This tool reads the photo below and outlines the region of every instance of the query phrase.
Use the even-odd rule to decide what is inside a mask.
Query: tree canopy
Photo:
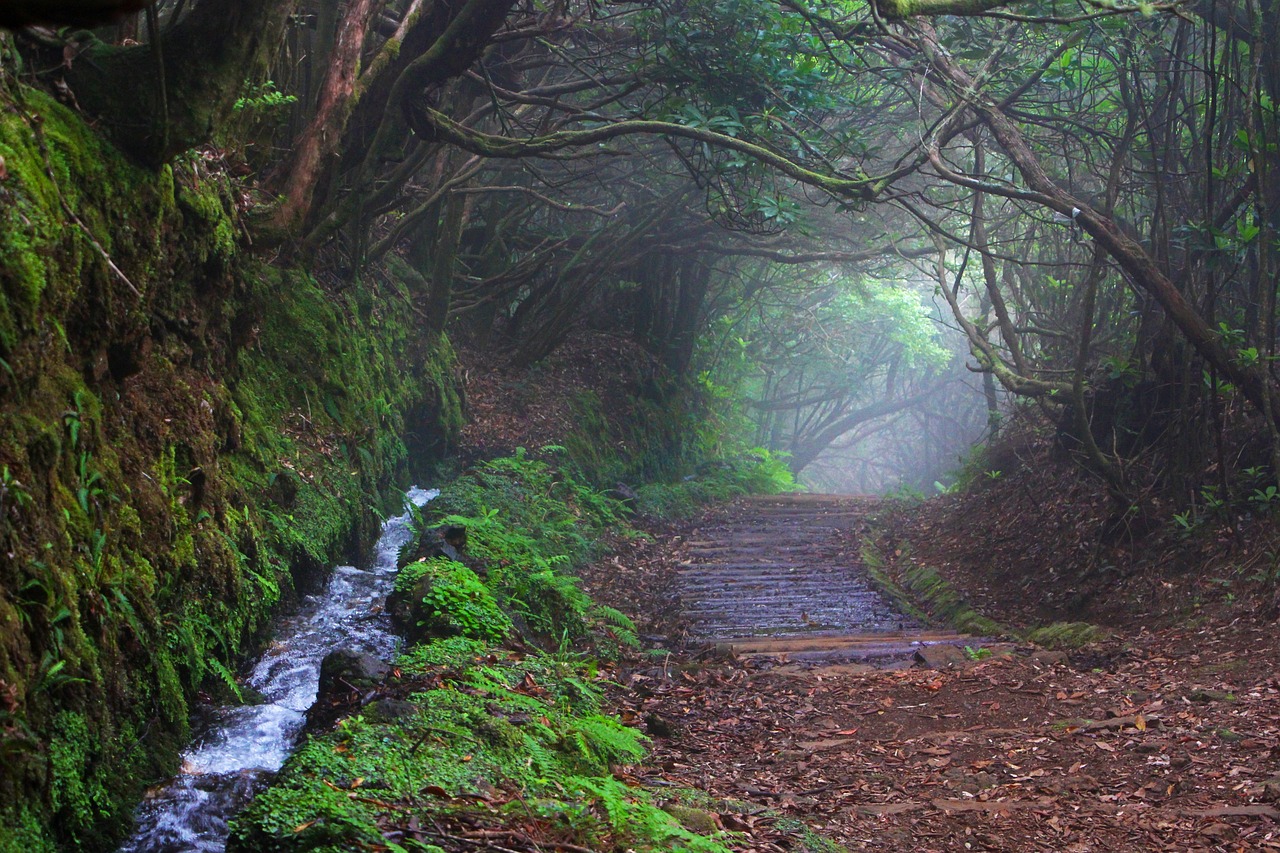
[[[1059,423],[1074,453],[1119,496],[1142,491],[1126,460],[1153,447],[1155,432],[1184,448],[1166,459],[1207,451],[1216,412],[1242,398],[1271,437],[1270,463],[1280,460],[1274,393],[1276,240],[1280,185],[1274,165],[1280,58],[1265,42],[1277,25],[1275,4],[952,0],[852,2],[793,0],[666,0],[656,3],[375,0],[162,0],[89,32],[66,23],[101,24],[111,5],[68,2],[9,11],[26,74],[61,92],[138,160],[158,169],[176,158],[204,156],[241,184],[246,231],[255,248],[356,273],[384,267],[406,282],[426,324],[530,362],[544,357],[583,323],[635,336],[671,376],[694,375],[724,361],[725,340],[737,341],[735,384],[749,397],[761,440],[791,452],[799,470],[862,426],[922,414],[966,358],[972,377],[964,406],[986,407],[989,429],[1024,402]],[[1096,402],[1119,394],[1128,400],[1123,418]],[[937,340],[929,315],[960,334]],[[1188,495],[1199,475],[1182,465]]]

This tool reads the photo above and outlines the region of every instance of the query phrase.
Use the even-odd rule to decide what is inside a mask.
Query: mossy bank
[[[591,486],[576,473],[518,451],[514,456],[486,461],[442,488],[442,495],[424,509],[419,542],[406,549],[389,608],[413,640],[380,684],[320,697],[321,718],[338,721],[313,732],[267,789],[233,823],[229,851],[530,849],[728,852],[733,837],[708,814],[681,804],[697,792],[646,788],[622,769],[643,759],[647,740],[637,719],[611,716],[604,701],[606,683],[619,677],[615,660],[624,647],[639,648],[635,628],[625,615],[595,602],[580,588],[574,569],[601,555],[609,536],[640,535],[627,527],[624,502]],[[744,490],[760,475],[745,468],[715,467],[710,478],[694,477],[673,489]]]
[[[121,836],[144,785],[171,773],[187,736],[190,701],[202,690],[215,690],[298,585],[338,558],[356,559],[375,531],[378,511],[407,480],[409,468],[446,451],[461,420],[448,343],[416,331],[424,325],[398,283],[380,278],[325,286],[304,273],[271,267],[247,253],[240,187],[221,170],[214,152],[191,152],[156,173],[133,167],[70,111],[40,93],[0,80],[0,445],[0,821],[0,850],[105,849]]]

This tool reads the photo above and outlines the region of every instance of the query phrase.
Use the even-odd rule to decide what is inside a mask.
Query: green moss
[[[1008,633],[1001,625],[973,609],[953,586],[934,569],[910,561],[900,577],[902,586],[930,617],[963,632],[979,635],[992,636]]]
[[[1106,631],[1098,626],[1082,622],[1060,622],[1033,629],[1024,633],[1022,638],[1027,641],[1051,649],[1077,649],[1106,637]]]
[[[357,845],[373,829],[401,828],[412,818],[421,827],[448,820],[472,807],[472,796],[497,787],[521,792],[510,805],[512,821],[528,819],[530,811],[555,824],[566,840],[603,849],[667,850],[685,848],[723,853],[715,825],[688,829],[659,809],[646,792],[621,785],[607,773],[610,763],[637,761],[642,755],[642,735],[600,715],[599,688],[591,690],[596,699],[575,705],[564,698],[581,692],[581,684],[602,677],[581,661],[511,654],[495,648],[471,656],[475,644],[454,639],[428,643],[448,648],[446,670],[422,665],[421,648],[400,661],[407,681],[439,685],[410,694],[414,712],[384,723],[364,717],[347,718],[332,734],[314,738],[290,758],[276,782],[235,821],[229,850],[313,850],[324,844]]]
[[[87,770],[97,762],[97,748],[90,738],[89,729],[82,714],[64,711],[56,715],[53,722],[53,738],[50,744],[50,763],[53,780],[52,789],[52,804],[60,819],[68,822],[72,827],[82,830],[92,827],[98,817],[108,806],[108,798],[104,790],[88,774]]]
[[[1080,622],[1061,622],[1025,631],[1011,629],[980,613],[970,606],[953,586],[934,569],[918,564],[909,557],[903,557],[898,566],[891,568],[877,549],[869,544],[862,551],[863,563],[873,579],[905,613],[924,623],[932,621],[968,633],[983,636],[1017,636],[1022,640],[1052,649],[1075,649],[1104,638],[1106,630],[1092,624]]]
[[[0,848],[40,849],[44,837],[60,848],[112,846],[144,785],[173,771],[187,732],[190,698],[222,680],[263,630],[299,572],[312,572],[355,553],[377,532],[377,511],[388,507],[410,461],[409,418],[427,443],[447,447],[430,414],[438,410],[456,431],[460,412],[452,382],[451,353],[443,342],[423,339],[408,305],[377,305],[360,281],[336,296],[303,274],[273,270],[239,254],[231,181],[185,159],[153,173],[134,168],[71,112],[35,91],[0,92],[0,152],[9,175],[0,186],[0,464],[25,497],[0,515],[0,602],[0,678],[19,706],[1,722],[24,742],[0,768]]]
[[[16,813],[11,823],[7,825],[0,825],[0,853],[57,853],[58,849],[46,836],[40,820],[32,811],[26,808],[20,808]]]
[[[457,525],[467,529],[467,554],[487,568],[486,584],[495,594],[499,604],[514,611],[529,629],[550,641],[562,643],[581,641],[591,635],[634,643],[634,626],[618,612],[596,607],[572,574],[574,567],[602,553],[606,531],[624,516],[620,502],[583,483],[568,471],[559,470],[519,449],[515,456],[488,461],[454,481],[425,509],[424,530],[441,525]]]
[[[873,545],[863,547],[861,556],[868,573],[880,589],[885,592],[904,613],[923,623],[941,624],[959,631],[981,636],[1004,636],[1014,633],[1004,626],[975,610],[952,585],[933,568],[918,564],[907,555],[891,565]]]
[[[459,636],[499,642],[512,630],[511,621],[498,607],[493,595],[472,570],[461,564],[444,558],[414,562],[398,573],[394,589],[398,596],[409,599],[410,612],[417,621],[417,627],[432,636]]]

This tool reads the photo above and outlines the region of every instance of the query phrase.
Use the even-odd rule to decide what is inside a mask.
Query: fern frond
[[[597,605],[592,612],[598,617],[612,626],[625,629],[632,632],[636,632],[636,627],[632,619],[620,610],[606,605]]]
[[[636,730],[626,727],[612,718],[599,715],[593,715],[575,720],[576,735],[580,736],[585,757],[593,757],[605,764],[614,763],[631,763],[641,760],[645,753],[643,742],[648,739]]]
[[[232,672],[222,661],[215,657],[208,657],[205,662],[207,669],[219,677],[231,691],[238,701],[242,703],[245,702],[241,689]]]

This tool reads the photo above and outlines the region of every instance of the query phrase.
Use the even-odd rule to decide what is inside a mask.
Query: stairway
[[[927,631],[875,588],[861,560],[856,539],[839,533],[862,528],[877,499],[860,496],[797,494],[743,499],[727,517],[697,529],[682,546],[680,585],[684,611],[694,636],[710,645],[723,646],[739,655],[784,656],[793,659],[888,661],[910,658],[921,645],[958,642],[966,638],[951,632]]]

